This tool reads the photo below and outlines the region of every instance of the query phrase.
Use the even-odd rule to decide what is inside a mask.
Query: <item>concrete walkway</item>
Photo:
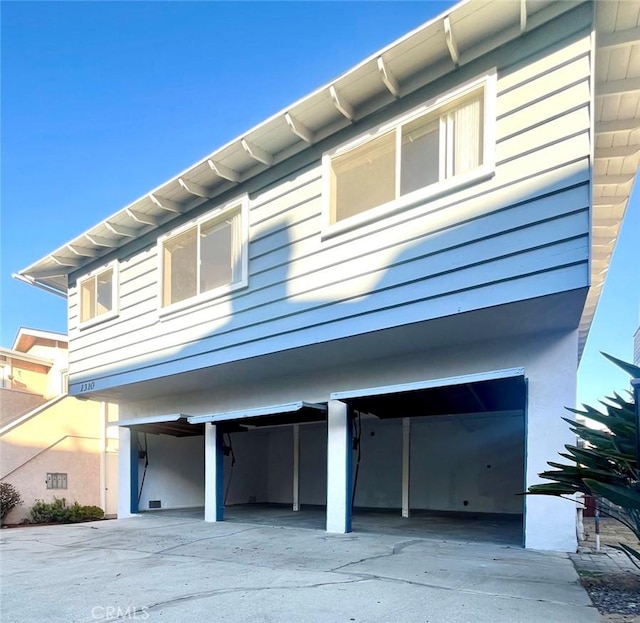
[[[571,561],[564,555],[527,551],[506,546],[365,533],[338,536],[301,528],[279,528],[230,522],[210,525],[189,516],[147,515],[128,519],[77,525],[4,529],[0,533],[2,592],[0,619],[5,623],[77,622],[146,620],[173,623],[206,621],[273,622],[444,622],[539,623],[588,623],[602,620],[579,584]]]
[[[628,556],[612,546],[622,543],[640,551],[640,545],[632,532],[619,522],[611,518],[603,517],[600,521],[601,543],[600,550],[596,549],[595,534],[595,520],[591,518],[584,518],[585,540],[581,542],[577,553],[570,556],[579,572],[594,574],[602,573],[613,574],[633,574],[640,575],[640,569],[632,563]]]

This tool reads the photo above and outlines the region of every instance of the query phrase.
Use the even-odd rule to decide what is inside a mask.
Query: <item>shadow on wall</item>
[[[171,361],[172,374],[276,351],[445,316],[582,287],[588,283],[589,173],[587,160],[579,160],[564,167],[545,171],[546,188],[540,188],[539,178],[531,176],[515,186],[509,182],[487,194],[486,184],[472,189],[473,193],[462,204],[449,197],[438,210],[426,204],[335,238],[321,240],[318,196],[291,211],[318,225],[304,240],[292,239],[293,217],[281,218],[250,240],[249,287],[233,294],[229,302],[208,302],[161,320],[162,334],[130,333],[125,346],[107,356],[119,362],[105,365],[110,374],[145,369],[149,379],[158,375],[150,368]],[[579,318],[571,318],[567,324],[576,326]],[[179,345],[167,347],[168,338]]]

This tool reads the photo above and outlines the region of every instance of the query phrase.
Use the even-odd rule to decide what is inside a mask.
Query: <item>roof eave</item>
[[[292,157],[327,137],[421,87],[580,4],[584,0],[576,0],[538,5],[533,13],[525,0],[500,5],[508,24],[495,24],[495,9],[490,1],[464,0],[380,50],[326,84],[221,147],[171,179],[18,273],[16,277],[57,294],[66,295],[68,276],[122,246]],[[474,40],[469,43],[457,35],[459,25],[466,17],[474,20]],[[421,64],[416,64],[415,49],[419,45]]]

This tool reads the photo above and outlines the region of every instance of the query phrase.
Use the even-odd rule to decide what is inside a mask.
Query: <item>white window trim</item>
[[[157,285],[157,296],[159,315],[161,319],[205,302],[216,299],[248,286],[249,226],[249,206],[248,195],[245,194],[220,206],[202,216],[192,220],[158,238],[157,245],[157,265],[159,278]],[[163,285],[164,277],[162,256],[163,244],[169,239],[178,235],[199,224],[210,221],[223,220],[229,212],[234,212],[239,209],[240,217],[240,228],[242,240],[241,263],[241,279],[231,284],[223,285],[203,293],[188,298],[173,304],[163,306]]]
[[[329,238],[392,215],[426,201],[434,199],[491,178],[495,173],[496,102],[497,88],[497,72],[495,67],[485,73],[393,119],[375,127],[351,141],[324,153],[322,159],[322,239]],[[445,179],[402,196],[398,196],[393,200],[342,220],[335,223],[331,223],[331,193],[330,182],[332,158],[346,153],[390,131],[396,131],[396,136],[401,134],[396,130],[401,126],[467,95],[482,86],[484,89],[484,98],[483,105],[484,113],[482,165],[465,174]],[[399,186],[398,173],[400,158],[396,156],[396,186]]]
[[[116,260],[106,264],[77,280],[76,289],[78,316],[78,325],[79,329],[85,329],[111,320],[119,315],[119,262]],[[112,299],[113,305],[112,310],[104,314],[99,315],[82,322],[82,302],[81,285],[85,282],[110,269],[113,271],[112,282]]]

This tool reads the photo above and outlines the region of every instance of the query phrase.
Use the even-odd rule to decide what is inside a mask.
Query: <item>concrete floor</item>
[[[16,528],[0,530],[1,580],[0,620],[4,623],[66,623],[123,620],[141,620],[176,623],[200,621],[259,622],[318,622],[531,623],[594,623],[601,620],[578,581],[573,565],[566,555],[532,551],[495,544],[446,542],[433,539],[364,532],[333,536],[317,530],[266,526],[232,521],[210,524],[184,514],[148,513],[133,518],[73,525]]]
[[[521,547],[523,543],[522,515],[455,513],[449,513],[433,511],[411,511],[411,518],[403,518],[397,509],[355,509],[352,522],[353,532],[429,538],[466,543],[492,543],[517,547]],[[318,506],[303,506],[300,512],[294,512],[290,506],[271,504],[248,504],[225,507],[225,521],[275,527],[293,527],[325,531],[325,508]],[[183,516],[203,520],[204,516],[203,508],[176,511],[168,510],[150,512],[177,517]]]

